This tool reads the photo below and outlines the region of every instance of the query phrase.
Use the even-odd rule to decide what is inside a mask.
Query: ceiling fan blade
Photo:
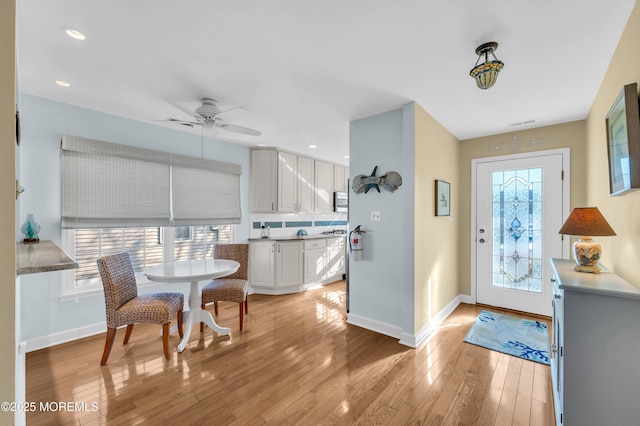
[[[225,122],[216,122],[216,127],[230,132],[248,135],[253,136],[260,136],[261,132],[256,130],[236,125],[224,123]]]
[[[232,111],[238,111],[243,110],[241,111],[246,111],[246,109],[244,107],[240,106],[239,107],[235,107],[222,111],[221,111],[215,115],[215,117],[219,117],[220,115],[225,114]],[[233,118],[225,117],[226,120],[233,120]]]
[[[166,101],[173,106],[178,109],[182,111],[191,117],[195,118],[196,120],[200,120],[201,118],[198,114],[193,111],[192,111],[178,103],[168,99]]]
[[[195,125],[201,125],[201,123],[199,122],[193,122],[171,118],[167,118],[169,119],[161,120],[154,120],[152,121],[159,122],[170,122],[187,126],[192,127]]]

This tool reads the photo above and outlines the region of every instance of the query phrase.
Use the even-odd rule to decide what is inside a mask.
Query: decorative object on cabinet
[[[465,342],[525,359],[549,365],[550,361],[549,355],[550,343],[547,324],[538,321],[521,318],[489,311],[482,310],[464,339]]]
[[[596,266],[600,259],[602,251],[599,243],[593,241],[592,236],[615,236],[616,234],[600,212],[597,207],[585,207],[583,208],[574,208],[558,233],[560,234],[581,236],[581,238],[573,244],[573,252],[576,265],[574,269],[579,272],[600,273],[600,268]]]
[[[379,177],[376,176],[378,166],[375,166],[372,172],[369,176],[361,175],[363,174],[358,175],[354,178],[352,188],[355,193],[368,193],[370,189],[374,189],[380,194],[380,184],[385,189],[393,193],[402,183],[402,178],[397,172],[393,171],[388,172],[384,175]]]
[[[450,216],[450,183],[440,180],[435,180],[435,216]]]
[[[36,222],[34,218],[34,214],[30,213],[26,216],[26,220],[20,229],[24,236],[23,243],[28,244],[38,243],[39,239],[38,235],[41,229],[40,225]]]
[[[608,158],[609,170],[610,196],[621,195],[629,191],[640,188],[640,113],[638,102],[637,83],[632,83],[624,86],[606,117]]]
[[[478,88],[483,89],[487,89],[493,86],[497,80],[498,73],[503,69],[504,63],[496,58],[494,51],[498,48],[498,42],[488,42],[477,47],[475,51],[478,56],[478,58],[474,67],[470,72],[470,74],[476,81]],[[493,55],[493,61],[488,59],[489,54]],[[484,62],[479,64],[480,60],[484,54]]]

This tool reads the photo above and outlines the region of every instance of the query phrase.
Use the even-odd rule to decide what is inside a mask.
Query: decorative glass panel
[[[534,168],[496,172],[492,176],[493,184],[493,257],[493,286],[498,287],[531,292],[541,293],[541,258],[542,234],[541,230],[542,196],[541,192],[542,184],[542,168]]]

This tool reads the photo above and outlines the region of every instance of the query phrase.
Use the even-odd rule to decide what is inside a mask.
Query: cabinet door
[[[284,243],[276,243],[277,248],[276,255],[276,287],[283,287],[301,285],[303,280],[302,273],[302,267],[303,263],[302,254],[302,242],[286,242]]]
[[[345,244],[345,238],[336,238],[328,241],[326,264],[326,273],[325,277],[328,278],[334,277],[337,275],[341,275],[345,273],[345,263],[346,259]]]
[[[250,286],[275,288],[275,278],[274,247],[276,245],[272,242],[252,242],[250,245]]]
[[[275,212],[276,208],[276,199],[277,161],[277,153],[273,150],[251,150],[251,212]]]
[[[320,161],[315,161],[315,171],[316,193],[316,212],[332,212],[333,210],[334,168],[332,164]]]
[[[552,328],[552,337],[551,366],[553,391],[556,398],[554,401],[555,408],[557,413],[562,413],[563,399],[563,391],[564,373],[563,369],[564,365],[564,350],[563,345],[564,331],[563,327],[564,321],[563,296],[564,290],[559,288],[558,278],[554,276],[552,279],[554,298],[552,303],[553,307]]]
[[[297,161],[298,180],[297,184],[298,188],[298,212],[311,213],[314,211],[315,194],[314,163],[313,159],[298,156]]]
[[[306,284],[319,281],[323,279],[325,272],[325,248],[321,249],[311,250],[304,252],[304,283]]]
[[[345,167],[338,165],[334,165],[334,191],[346,192],[345,185],[346,180],[345,175]]]
[[[298,179],[297,168],[297,156],[293,154],[285,152],[278,152],[278,181],[277,185],[278,189],[278,212],[297,212],[297,183]]]

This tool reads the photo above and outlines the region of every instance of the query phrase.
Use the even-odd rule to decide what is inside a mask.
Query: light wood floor
[[[27,354],[27,401],[39,403],[77,403],[74,411],[55,410],[27,412],[28,425],[104,424],[113,425],[150,424],[274,425],[359,424],[554,425],[549,367],[464,343],[463,338],[482,307],[462,304],[443,322],[429,342],[414,350],[399,344],[396,339],[346,324],[345,285],[344,281],[303,293],[281,296],[251,295],[244,331],[239,332],[237,303],[221,303],[217,323],[232,328],[231,336],[216,335],[208,328],[202,336],[195,327],[184,353],[173,352],[169,361],[164,360],[159,325],[137,325],[128,344],[123,347],[124,330],[119,330],[108,364],[100,368],[104,334]],[[180,341],[176,335],[169,340],[174,349]]]

